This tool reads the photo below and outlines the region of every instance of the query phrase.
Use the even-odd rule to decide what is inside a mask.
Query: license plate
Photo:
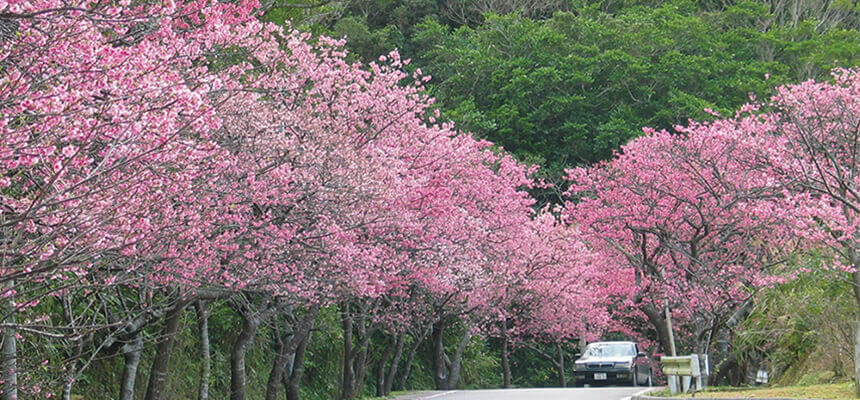
[[[594,373],[594,380],[606,380],[607,378],[607,374],[605,373]]]

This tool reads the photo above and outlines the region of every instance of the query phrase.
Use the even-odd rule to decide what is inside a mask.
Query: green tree
[[[761,3],[741,3],[719,12],[702,12],[693,1],[678,0],[663,3],[658,7],[630,6],[610,15],[590,4],[575,12],[560,12],[546,20],[533,20],[516,15],[486,15],[484,23],[474,27],[463,26],[453,29],[431,18],[420,23],[410,40],[411,48],[419,52],[416,63],[433,76],[432,89],[446,117],[457,122],[460,127],[494,141],[525,160],[541,162],[554,175],[565,167],[605,159],[621,144],[640,134],[642,127],[668,128],[692,118],[700,120],[709,118],[706,107],[727,114],[753,96],[768,96],[770,87],[789,81],[824,76],[831,67],[857,65],[860,52],[860,36],[856,30],[832,29],[821,32],[814,30],[815,20],[793,27],[773,25],[763,30],[762,25],[774,18]]]

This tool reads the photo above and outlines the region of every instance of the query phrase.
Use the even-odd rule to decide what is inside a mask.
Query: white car
[[[607,342],[597,342],[589,344],[574,365],[574,377],[576,386],[581,386],[585,384],[626,384],[634,386],[642,385],[650,387],[653,383],[653,364],[646,354],[639,351],[638,346],[635,342],[621,341],[609,341]]]

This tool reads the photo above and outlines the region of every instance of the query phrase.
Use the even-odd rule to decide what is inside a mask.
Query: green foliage
[[[382,28],[374,31],[370,31],[367,25],[361,21],[353,17],[347,17],[338,21],[333,28],[331,34],[336,37],[348,37],[350,45],[354,56],[358,56],[360,59],[371,60],[396,48],[402,47],[405,39],[398,29],[391,25]]]
[[[501,387],[502,383],[500,353],[492,350],[486,338],[478,337],[473,337],[466,348],[462,373],[462,387],[469,389],[476,389],[492,387]]]
[[[766,96],[772,86],[794,79],[823,76],[834,65],[856,65],[860,51],[858,31],[837,29],[817,34],[810,22],[794,28],[761,29],[761,20],[768,18],[766,9],[757,4],[743,2],[721,13],[703,14],[692,2],[682,0],[662,3],[658,8],[633,6],[612,15],[603,12],[557,13],[549,20],[536,21],[513,15],[488,15],[482,26],[449,29],[430,19],[419,25],[411,44],[423,50],[417,58],[422,68],[434,76],[433,93],[441,102],[444,115],[467,129],[500,144],[522,158],[546,159],[545,167],[555,170],[578,163],[591,163],[608,157],[614,149],[640,133],[643,126],[669,129],[692,118],[699,120],[710,118],[704,107],[727,113],[749,99],[750,94]]]
[[[305,371],[304,378],[300,387],[300,395],[302,399],[331,399],[339,387],[339,379],[341,372],[343,335],[337,308],[330,307],[321,310],[316,322],[305,360]]]
[[[764,365],[772,370],[776,381],[786,384],[804,383],[809,384],[827,383],[843,379],[852,373],[853,366],[849,361],[849,356],[853,351],[853,346],[850,323],[858,317],[849,282],[826,273],[819,273],[801,276],[800,278],[764,291],[757,298],[756,308],[736,333],[733,343],[734,351],[742,365],[754,359],[763,359]]]
[[[353,0],[327,3],[318,14],[337,8],[330,18],[314,20],[295,10],[270,10],[265,17],[270,20],[297,18],[315,32],[347,37],[347,46],[356,58],[369,62],[397,47],[412,66],[434,76],[429,86],[445,118],[456,122],[459,127],[499,144],[522,159],[541,164],[547,171],[545,175],[555,181],[564,168],[606,159],[621,145],[641,133],[643,125],[666,130],[691,119],[704,120],[714,117],[704,111],[705,107],[728,115],[752,95],[766,99],[772,87],[787,82],[824,77],[833,66],[853,66],[860,63],[860,34],[856,29],[858,9],[850,3],[836,2],[817,15],[813,4],[802,3],[803,14],[789,21],[780,6],[759,1],[720,2],[709,0],[576,0],[556,9],[571,10],[536,19],[525,18],[531,13],[499,15],[485,14],[467,26],[450,14],[453,3],[428,0]]]
[[[551,362],[546,358],[541,356],[533,350],[526,347],[516,347],[511,354],[512,384],[517,387],[555,387],[559,386],[559,379],[557,371]],[[575,359],[571,351],[566,351],[565,363],[566,369],[567,382],[572,382],[573,376],[573,362]],[[549,345],[533,344],[541,349],[545,354],[555,355],[556,350],[555,345]],[[573,346],[565,345],[565,350],[573,350]]]
[[[330,308],[321,311],[306,357],[304,379],[300,389],[302,399],[318,400],[329,399],[338,391],[342,345],[342,335],[335,310]],[[190,307],[184,315],[171,358],[170,370],[165,393],[169,399],[196,399],[202,363],[200,356],[196,315]],[[212,357],[210,384],[210,397],[214,399],[228,398],[230,387],[230,352],[241,325],[241,318],[224,302],[212,304],[209,322]],[[87,399],[98,400],[113,399],[118,394],[123,365],[122,357],[104,357],[97,360],[76,385],[73,393],[87,394]],[[274,352],[271,327],[265,325],[260,328],[246,356],[246,365],[248,376],[248,398],[257,399],[263,398]],[[154,356],[155,340],[159,333],[159,326],[153,326],[146,330],[147,342],[138,372],[136,391],[141,395],[145,392],[149,369]]]

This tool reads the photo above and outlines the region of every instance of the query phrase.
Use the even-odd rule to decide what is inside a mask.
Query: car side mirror
[[[644,358],[648,356],[644,353],[644,352],[640,352],[637,354],[637,358]]]
[[[574,357],[579,358],[580,358],[582,354],[580,353],[576,353],[575,352]]]

